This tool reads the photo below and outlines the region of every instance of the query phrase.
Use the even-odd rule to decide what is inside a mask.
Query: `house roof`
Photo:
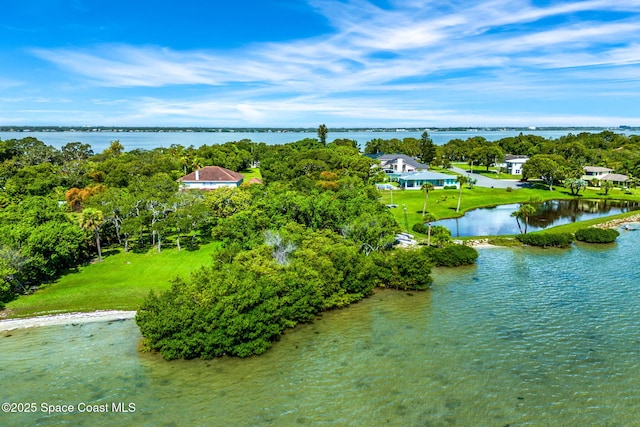
[[[590,175],[584,175],[580,178],[588,182],[593,181],[591,180],[603,181],[624,182],[628,180],[629,176],[622,174],[610,173],[596,176]]]
[[[403,154],[396,153],[394,154],[382,154],[374,158],[378,160],[382,163],[392,163],[398,159],[402,159],[406,163],[411,166],[417,169],[428,169],[428,165],[421,163],[414,158],[410,156]]]
[[[243,175],[233,171],[217,166],[206,166],[183,177],[179,178],[180,181],[187,182],[237,182],[243,180]]]
[[[518,157],[505,158],[505,163],[526,163],[529,159],[529,157],[523,156],[525,157],[520,156]]]
[[[398,178],[406,181],[411,180],[447,180],[447,179],[451,180],[455,180],[456,176],[436,172],[426,171],[421,171],[417,172],[413,172],[402,174]]]
[[[507,154],[504,159],[505,161],[509,160],[518,159],[529,159],[529,156],[523,155],[517,155]]]
[[[623,174],[610,173],[600,177],[601,180],[619,182],[623,182],[628,180],[629,178],[628,176]]]
[[[592,166],[585,166],[583,169],[587,172],[599,172],[603,173],[608,172],[613,172],[613,169],[608,168],[604,167]]]

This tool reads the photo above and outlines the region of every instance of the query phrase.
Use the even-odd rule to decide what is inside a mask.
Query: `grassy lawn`
[[[171,280],[177,276],[187,278],[190,272],[198,267],[209,263],[213,252],[218,246],[217,242],[202,245],[197,251],[167,249],[159,254],[154,248],[145,253],[119,252],[105,257],[103,263],[96,263],[81,267],[75,272],[69,273],[55,282],[45,286],[32,295],[22,296],[6,305],[7,317],[19,317],[70,312],[85,312],[99,310],[136,310],[150,290],[159,291],[169,289]]]
[[[504,189],[477,187],[470,189],[465,186],[462,191],[462,196],[460,212],[456,214],[459,190],[449,190],[439,189],[430,191],[427,207],[427,211],[431,213],[438,219],[457,217],[462,216],[465,211],[476,208],[515,203],[524,203],[534,199],[541,201],[555,199],[569,199],[574,198],[569,191],[562,187],[556,187],[553,191],[549,191],[545,188],[519,189],[509,192]],[[404,229],[405,225],[404,208],[406,206],[406,214],[410,229],[413,224],[421,222],[423,205],[425,200],[425,191],[411,190],[379,190],[382,204],[398,204],[397,208],[391,209],[398,224]],[[606,196],[598,189],[589,189],[580,194],[579,198],[599,198],[620,199],[640,201],[640,197],[624,193],[620,190],[613,190]],[[603,218],[596,222],[605,222]]]
[[[255,178],[262,179],[261,173],[259,168],[250,168],[247,170],[240,173],[244,176],[244,182],[248,182],[250,179]]]
[[[472,173],[483,175],[490,178],[497,179],[519,180],[522,179],[522,175],[513,175],[496,171],[496,167],[490,167],[488,172],[484,166],[473,165]],[[468,171],[470,170],[470,166],[466,163],[462,162],[453,162],[452,165]]]

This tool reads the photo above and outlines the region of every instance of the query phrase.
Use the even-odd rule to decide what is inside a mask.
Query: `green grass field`
[[[144,253],[138,253],[106,250],[107,255],[102,263],[96,263],[84,266],[43,287],[32,295],[22,296],[6,305],[6,309],[2,314],[8,317],[25,317],[39,315],[72,312],[85,312],[99,310],[136,310],[150,290],[161,291],[169,288],[171,280],[177,276],[187,278],[190,272],[202,265],[208,264],[219,243],[213,242],[202,246],[196,251],[168,249],[159,254],[154,248]],[[576,197],[560,186],[550,193],[546,188],[509,190],[478,187],[471,189],[464,187],[460,212],[455,212],[458,200],[458,190],[432,190],[429,194],[427,209],[439,219],[461,216],[469,209],[512,203],[523,203],[532,200],[568,199]],[[391,209],[399,226],[405,227],[404,206],[410,229],[413,224],[421,222],[425,193],[421,191],[405,190],[384,191],[380,192],[382,204],[394,203],[399,207]],[[640,196],[627,194],[620,190],[613,190],[605,197],[599,189],[589,189],[579,196],[585,198],[599,198],[622,199],[640,201]],[[629,216],[635,213],[628,213],[605,218],[551,228],[545,231],[563,231],[574,232],[578,229],[613,218]]]
[[[515,179],[519,180],[523,177],[520,175],[513,175],[505,173],[499,172],[496,167],[490,167],[488,172],[486,167],[484,166],[473,165],[472,173],[479,174],[495,179],[508,179],[510,180]],[[469,164],[462,162],[453,162],[452,165],[468,171],[471,169]]]
[[[465,211],[476,208],[493,206],[514,203],[524,203],[534,199],[541,201],[556,199],[569,199],[574,198],[569,191],[562,187],[556,187],[553,191],[549,191],[545,188],[519,189],[510,192],[503,189],[476,187],[470,189],[465,186],[462,191],[462,196],[460,208],[460,212],[456,213],[459,191],[452,189],[448,190],[440,189],[430,191],[426,210],[431,213],[438,219],[452,218],[462,216]],[[406,207],[406,215],[409,228],[422,221],[422,212],[425,199],[425,191],[411,190],[380,190],[382,204],[398,204],[397,208],[391,209],[398,224],[404,229],[405,225],[404,207]],[[606,196],[598,189],[589,189],[580,194],[580,198],[602,198],[631,200],[640,201],[640,196],[629,195],[618,189],[613,190]],[[601,219],[596,222],[604,222],[606,219]]]
[[[250,179],[255,178],[262,179],[262,176],[259,168],[250,168],[247,170],[240,173],[244,176],[244,181],[242,182],[248,182]]]
[[[22,317],[70,312],[85,312],[99,310],[136,310],[150,290],[161,291],[169,288],[171,280],[177,276],[187,278],[190,272],[202,265],[210,263],[212,254],[220,243],[214,242],[201,246],[199,250],[192,251],[186,250],[167,249],[159,254],[154,248],[145,253],[119,252],[105,257],[103,263],[95,263],[81,267],[75,272],[69,273],[55,282],[45,286],[32,295],[22,296],[6,305],[6,313],[8,317]]]

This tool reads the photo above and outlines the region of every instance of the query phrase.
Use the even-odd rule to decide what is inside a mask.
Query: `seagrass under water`
[[[155,356],[136,353],[139,333],[134,321],[42,328],[0,335],[0,399],[4,402],[28,402],[56,404],[90,404],[135,403],[135,412],[44,414],[0,414],[0,425],[112,425],[293,426],[297,425],[490,426],[593,426],[640,425],[640,268],[635,260],[640,232],[623,233],[616,244],[605,247],[579,246],[569,250],[484,249],[476,266],[452,271],[437,270],[433,289],[425,293],[383,291],[347,309],[326,313],[321,319],[290,331],[263,356],[246,359],[227,359],[166,362]]]

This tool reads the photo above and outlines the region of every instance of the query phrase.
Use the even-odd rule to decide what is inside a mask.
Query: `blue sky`
[[[0,21],[0,125],[312,127],[324,122],[330,127],[557,126],[640,126],[640,0],[525,1],[521,0],[407,0],[403,1],[329,0],[140,1],[58,0],[3,0]]]

